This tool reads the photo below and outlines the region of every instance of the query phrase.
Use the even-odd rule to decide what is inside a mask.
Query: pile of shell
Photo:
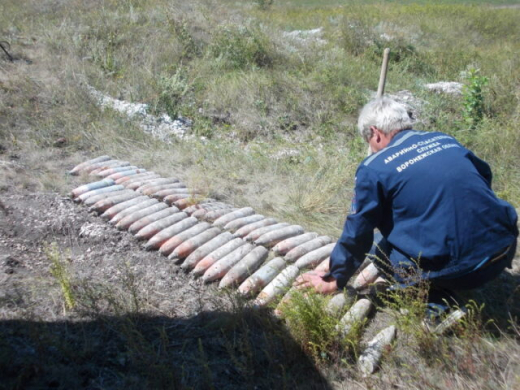
[[[332,238],[305,231],[301,226],[283,223],[256,213],[251,207],[237,209],[231,205],[204,198],[175,178],[162,178],[154,173],[106,156],[102,156],[78,165],[69,172],[73,175],[88,174],[98,180],[74,189],[71,194],[76,203],[82,203],[120,230],[127,230],[144,243],[144,249],[157,250],[184,270],[202,278],[207,283],[219,281],[218,288],[238,288],[239,293],[254,299],[254,305],[261,306],[273,303],[287,293],[282,302],[289,300],[293,290],[289,288],[300,273],[307,270],[328,271],[330,255],[335,245]],[[370,374],[375,370],[384,348],[391,343],[395,335],[395,327],[389,327],[379,333],[359,359],[359,366],[364,374]],[[342,334],[348,334],[354,325],[365,319],[372,309],[372,303],[366,299],[359,299],[341,320]],[[382,282],[375,268],[370,262],[352,283],[352,287],[361,290],[372,284]],[[347,304],[346,296],[341,292],[330,301],[330,310],[339,310]]]

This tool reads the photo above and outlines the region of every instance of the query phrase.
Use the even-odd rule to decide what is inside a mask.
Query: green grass
[[[382,50],[389,45],[393,54],[388,75],[387,92],[392,94],[405,89],[424,101],[419,129],[443,131],[454,135],[492,165],[495,192],[519,208],[520,204],[520,140],[517,127],[520,116],[519,9],[491,9],[487,4],[518,4],[512,1],[372,2],[276,1],[264,11],[251,2],[197,1],[79,1],[65,2],[4,0],[0,6],[0,39],[9,41],[14,55],[33,60],[33,64],[0,62],[0,143],[11,152],[25,155],[40,189],[67,193],[71,187],[70,178],[58,173],[96,155],[109,154],[165,175],[178,175],[189,187],[203,189],[211,196],[238,206],[253,206],[258,213],[301,225],[307,230],[339,236],[351,200],[354,173],[366,150],[355,129],[358,112],[377,87]],[[109,323],[110,335],[117,339],[115,354],[110,357],[116,385],[130,385],[123,379],[131,371],[139,372],[138,385],[178,383],[182,386],[217,387],[235,374],[252,386],[251,373],[260,361],[268,366],[261,374],[275,374],[288,384],[298,373],[290,369],[292,345],[283,344],[284,329],[273,323],[232,315],[224,315],[208,325],[210,331],[230,330],[213,343],[208,336],[191,337],[185,346],[168,344],[168,338],[186,336],[174,326],[189,329],[192,323],[179,324],[163,318],[136,320],[142,302],[131,275],[119,287],[124,293],[101,286],[76,286],[81,294],[74,296],[75,306],[92,316],[100,313],[117,316],[79,326],[70,334],[72,345],[82,346],[76,358],[84,363],[94,354],[89,346]],[[366,382],[366,387],[391,388],[392,381],[400,387],[447,388],[512,388],[520,382],[517,374],[499,368],[518,360],[518,326],[507,317],[519,315],[513,277],[468,297],[486,303],[481,316],[497,320],[473,337],[464,329],[447,339],[421,338],[417,318],[402,318],[402,328],[410,329],[385,365],[379,382]],[[169,146],[144,134],[136,124],[109,110],[99,111],[84,89],[83,82],[116,98],[149,104],[153,113],[181,114],[194,120],[194,134],[208,139],[173,140]],[[298,335],[304,348],[320,361],[325,350],[331,379],[361,381],[352,368],[352,355],[339,350],[340,343],[326,339],[323,332],[332,332],[334,319],[323,317],[322,302],[303,302],[299,309],[308,311],[303,326],[293,319],[293,336]],[[422,86],[433,81],[465,81],[463,73],[473,67],[490,80],[482,94],[483,119],[471,129],[465,122],[463,98],[434,95]],[[322,27],[324,44],[291,42],[283,32]],[[284,346],[288,363],[273,363],[278,344]],[[25,185],[15,171],[3,185]],[[65,147],[59,150],[52,145],[60,136],[68,139]],[[67,359],[75,356],[63,343],[56,344]],[[22,382],[31,376],[32,365],[24,365]],[[413,300],[403,305],[420,309],[421,301]],[[250,350],[260,339],[265,351]],[[57,343],[53,338],[42,342],[46,348]],[[206,320],[202,316],[192,320],[199,327]],[[179,351],[188,351],[186,367]],[[84,342],[79,340],[84,329],[90,329]],[[73,274],[65,279],[57,274],[58,281],[75,280]],[[436,355],[421,350],[426,343]],[[384,33],[395,38],[388,42],[380,36]],[[495,303],[509,293],[506,304]],[[122,360],[131,362],[130,366],[117,367]],[[193,366],[200,367],[200,375],[195,377]],[[268,330],[279,332],[271,339]],[[37,344],[37,337],[24,335]],[[470,324],[487,324],[477,319]],[[222,354],[229,360],[221,365]],[[317,333],[308,335],[309,327]]]

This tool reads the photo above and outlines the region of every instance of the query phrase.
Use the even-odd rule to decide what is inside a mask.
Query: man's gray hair
[[[362,138],[368,141],[372,133],[369,127],[374,126],[379,129],[385,134],[389,134],[394,131],[399,131],[408,129],[412,129],[413,122],[408,113],[405,106],[388,97],[380,97],[372,100],[365,105],[361,111],[358,121],[358,128]]]

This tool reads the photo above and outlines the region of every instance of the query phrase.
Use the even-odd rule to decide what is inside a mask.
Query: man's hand
[[[323,294],[331,294],[337,291],[337,284],[335,279],[331,278],[330,281],[326,281],[321,278],[327,273],[325,272],[319,272],[312,271],[305,273],[298,277],[293,285],[298,289],[309,288],[313,288],[317,292]]]

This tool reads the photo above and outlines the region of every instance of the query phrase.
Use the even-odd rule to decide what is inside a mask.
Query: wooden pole
[[[380,76],[378,89],[377,94],[377,98],[383,97],[386,80],[386,78],[388,67],[388,63],[390,50],[389,48],[385,48],[383,55],[383,59]]]

